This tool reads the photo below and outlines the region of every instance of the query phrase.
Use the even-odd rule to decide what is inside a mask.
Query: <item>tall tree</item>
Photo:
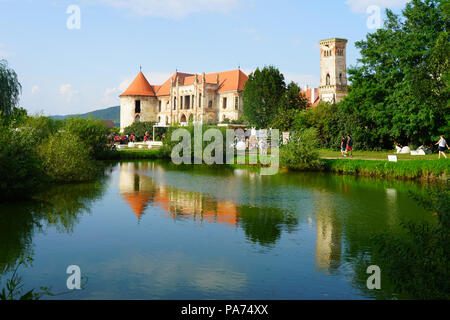
[[[249,75],[249,78],[245,85],[243,93],[244,110],[243,111],[246,119],[249,123],[261,128],[268,127],[276,116],[278,112],[284,93],[285,95],[286,86],[283,74],[276,68],[272,66],[266,66],[261,71],[258,67],[254,72]]]
[[[309,105],[309,104],[305,96],[301,94],[300,87],[294,82],[289,83],[281,100],[279,109],[276,115],[270,125],[272,128],[276,128],[282,130],[292,130],[295,118],[299,112],[306,109]]]
[[[390,10],[386,11],[387,18],[383,28],[378,29],[375,33],[368,34],[365,40],[356,43],[356,47],[361,50],[361,57],[357,66],[349,69],[352,90],[342,104],[343,108],[349,113],[362,115],[364,119],[360,129],[373,138],[372,142],[386,148],[391,147],[394,140],[404,143],[411,142],[417,144],[430,141],[449,125],[448,59],[450,55],[448,28],[450,21],[444,14],[442,3],[438,0],[413,0],[408,3],[400,16],[396,15]]]
[[[0,60],[0,114],[7,116],[11,115],[14,110],[17,106],[19,102],[19,97],[22,89],[17,77],[15,71],[9,68],[6,60]]]

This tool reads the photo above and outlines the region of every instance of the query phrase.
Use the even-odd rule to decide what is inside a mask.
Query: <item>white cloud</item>
[[[203,11],[227,13],[237,8],[239,0],[95,0],[120,9],[127,9],[132,11],[132,12],[142,16],[153,16],[167,18],[180,18],[190,14]]]
[[[72,99],[73,95],[77,94],[80,92],[76,90],[73,90],[71,84],[65,84],[60,86],[59,92],[64,98],[67,102],[70,102]]]
[[[39,86],[36,85],[32,87],[31,92],[33,95],[39,92],[40,90]]]
[[[351,11],[357,13],[366,13],[367,8],[371,6],[378,6],[381,8],[387,8],[394,9],[401,8],[410,0],[346,0],[346,4],[350,7]]]

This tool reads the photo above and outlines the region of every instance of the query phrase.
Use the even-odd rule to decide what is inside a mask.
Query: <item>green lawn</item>
[[[409,154],[398,154],[394,151],[362,151],[354,150],[353,153],[353,159],[357,159],[374,160],[387,160],[389,155],[396,155],[398,158],[398,160],[433,160],[438,159],[438,154],[427,155],[423,156],[413,156]],[[321,149],[319,152],[321,158],[343,158],[340,151]],[[348,157],[345,159],[352,159],[352,158]],[[447,153],[448,158],[450,154]]]

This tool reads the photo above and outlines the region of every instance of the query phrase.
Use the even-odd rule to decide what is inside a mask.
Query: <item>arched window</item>
[[[141,111],[141,101],[139,100],[135,100],[135,113],[140,113]]]
[[[186,116],[183,114],[181,117],[180,122],[185,123],[186,121]]]
[[[138,115],[137,117],[136,115],[135,122],[140,122],[140,116]]]
[[[331,79],[329,74],[327,74],[326,79],[326,85],[330,85]]]
[[[339,84],[342,85],[343,84],[342,79],[342,73],[340,73],[339,76]]]
[[[212,102],[211,99],[208,103],[208,108],[212,108]]]

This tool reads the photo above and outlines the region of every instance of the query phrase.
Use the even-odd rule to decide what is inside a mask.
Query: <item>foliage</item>
[[[359,120],[356,129],[366,131],[361,133],[361,138],[367,139],[367,147],[372,148],[379,146],[389,149],[395,141],[404,145],[411,143],[417,145],[435,140],[438,135],[449,128],[449,102],[448,79],[450,49],[448,31],[450,20],[445,17],[439,0],[412,0],[406,6],[401,17],[388,10],[386,12],[387,18],[383,28],[378,29],[375,33],[368,34],[366,39],[355,44],[361,51],[361,57],[358,65],[349,69],[350,79],[352,86],[348,96],[339,106],[348,114],[355,115]]]
[[[65,182],[78,182],[91,180],[98,175],[98,171],[95,163],[91,156],[91,148],[77,136],[71,133],[57,133],[49,138],[40,148],[40,155],[43,160],[43,163],[46,174],[50,176],[54,181]]]
[[[407,235],[397,235],[383,234],[375,236],[376,248],[372,259],[381,265],[384,273],[388,274],[397,291],[401,293],[407,293],[416,299],[450,299],[450,269],[448,265],[450,258],[450,191],[448,187],[436,190],[427,190],[426,196],[413,196],[421,205],[437,216],[436,224],[432,224],[408,222],[402,224]]]
[[[172,151],[177,144],[181,143],[181,138],[178,140],[172,141],[172,137],[175,131],[179,129],[184,129],[188,131],[190,136],[190,142],[188,145],[190,146],[191,156],[192,161],[194,161],[194,143],[195,133],[194,135],[195,126],[193,125],[182,127],[172,127],[168,128],[164,141],[164,145],[161,149],[161,157],[171,158]],[[201,125],[202,138],[204,137],[204,133],[209,129],[214,129],[219,130],[223,138],[222,153],[225,158],[226,152],[226,128],[222,127]],[[214,143],[214,137],[211,142],[203,141],[203,138],[201,148],[203,152],[207,146]],[[184,155],[180,153],[180,157]]]
[[[133,134],[138,140],[143,140],[143,139],[147,130],[152,137],[153,133],[153,127],[155,124],[155,122],[134,122],[133,124],[129,126],[124,129],[124,133],[125,135],[129,135]],[[155,134],[157,135],[156,140],[160,139],[162,135],[160,128],[155,128]]]
[[[283,74],[276,68],[272,66],[265,67],[261,70],[258,67],[254,72],[249,75],[249,78],[244,87],[243,96],[243,101],[244,105],[243,112],[246,120],[250,123],[255,125],[260,128],[267,128],[271,123],[277,114],[280,106],[281,101],[286,90],[286,86]]]
[[[36,292],[35,289],[32,289],[23,294],[23,286],[24,286],[22,277],[19,276],[18,271],[19,267],[24,264],[31,262],[31,258],[26,259],[28,260],[23,259],[19,261],[13,271],[11,278],[6,281],[6,287],[2,288],[0,292],[0,300],[38,300],[42,297],[46,295],[52,295],[48,288],[44,287],[41,287],[42,292]]]
[[[97,120],[78,118],[69,118],[64,120],[64,124],[62,128],[62,132],[66,134],[70,134],[78,137],[85,145],[89,146],[90,151],[90,155],[95,158],[99,157],[107,148],[106,138],[109,132],[106,126],[102,122],[101,120]]]
[[[22,88],[18,80],[16,72],[8,67],[8,63],[4,60],[0,60],[0,114],[3,118],[4,116],[9,117],[16,107],[18,106],[20,93]]]
[[[42,163],[37,154],[35,146],[31,142],[30,132],[13,129],[4,126],[0,126],[0,177],[2,177],[0,181],[0,191],[2,195],[1,200],[6,201],[4,200],[28,197],[34,193],[41,185],[45,181],[42,169]]]
[[[291,134],[289,142],[280,148],[280,161],[281,165],[289,168],[302,170],[311,169],[317,169],[320,167],[321,163],[319,159],[319,154],[317,148],[318,139],[316,130],[312,128],[303,131],[298,134],[294,133]]]

